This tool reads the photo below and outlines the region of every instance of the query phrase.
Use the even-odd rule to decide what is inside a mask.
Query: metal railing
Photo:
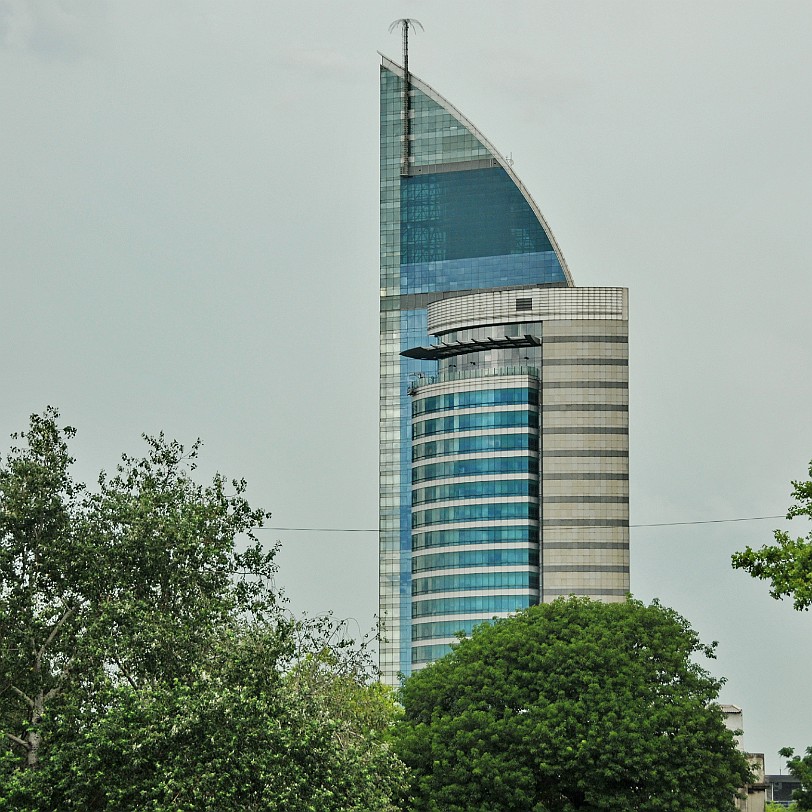
[[[434,384],[476,379],[480,378],[510,376],[522,376],[539,379],[540,377],[538,368],[530,366],[508,366],[491,368],[473,367],[452,372],[446,372],[431,376],[415,372],[416,378],[410,382],[407,392],[412,396],[417,394],[420,388]]]

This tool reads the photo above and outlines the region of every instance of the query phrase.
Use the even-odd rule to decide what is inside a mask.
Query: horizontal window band
[[[413,493],[423,489],[425,485],[432,486],[461,485],[466,483],[471,484],[480,482],[485,483],[497,481],[522,481],[534,483],[539,483],[539,471],[537,465],[531,470],[524,470],[508,472],[497,472],[491,471],[479,474],[471,473],[455,476],[433,477],[412,482]]]
[[[498,555],[512,551],[537,552],[539,546],[537,537],[531,540],[497,541],[492,548],[482,547],[479,543],[459,544],[444,547],[434,546],[412,549],[412,559],[413,569],[424,565],[420,562],[431,561],[434,556],[452,554],[457,555],[475,553],[479,551],[483,554],[495,553]],[[393,557],[393,561],[400,560]]]
[[[543,405],[541,408],[543,412],[592,411],[601,412],[627,412],[629,409],[628,404],[585,404],[569,403],[567,404],[555,404]]]
[[[594,596],[604,595],[615,596],[626,596],[629,590],[619,589],[602,589],[598,588],[580,589],[575,590],[566,588],[552,588],[543,590],[544,596]]]
[[[514,602],[524,597],[528,590],[524,588],[510,588],[501,587],[490,589],[485,589],[466,594],[458,591],[436,592],[412,596],[412,605],[413,617],[426,617],[420,612],[428,612],[431,617],[441,617],[446,614],[460,614],[460,603],[452,604],[449,611],[442,608],[441,601],[474,601],[474,606],[480,606],[482,601],[493,601],[491,600]],[[539,589],[530,589],[531,600],[538,597]],[[514,608],[503,611],[518,611]]]
[[[415,484],[431,480],[465,478],[487,476],[531,476],[536,477],[538,473],[538,458],[534,455],[527,454],[522,456],[507,456],[472,459],[416,465],[412,467],[412,483]]]
[[[431,645],[417,646],[412,649],[412,666],[418,666],[428,664],[450,652],[452,644],[439,644],[437,645]]]
[[[534,414],[538,413],[538,402],[531,403],[523,402],[516,403],[478,404],[471,406],[454,407],[450,409],[429,411],[413,414],[411,421],[413,428],[419,427],[429,421],[448,420],[459,420],[463,418],[475,418],[482,415],[501,414],[508,413],[512,414],[530,409]]]
[[[542,389],[556,389],[560,388],[581,389],[610,389],[614,388],[619,389],[628,389],[628,381],[546,381],[542,383]]]
[[[443,620],[438,622],[458,622],[463,623],[467,621],[472,621],[478,623],[485,621],[490,621],[495,618],[504,618],[510,616],[510,611],[493,613],[487,611],[483,612],[464,613],[456,615],[450,614],[443,615]],[[424,623],[434,623],[438,621],[429,620]],[[418,622],[415,626],[420,626]]]
[[[546,519],[541,522],[544,527],[628,527],[629,521],[627,519]]]
[[[544,550],[565,549],[591,549],[595,550],[610,549],[628,549],[630,545],[626,542],[609,542],[587,541],[577,541],[567,542],[556,541],[554,542],[542,541],[542,546]]]
[[[412,435],[414,439],[435,434],[444,434],[476,431],[482,429],[519,428],[532,428],[538,423],[538,411],[520,406],[507,406],[502,409],[485,411],[469,412],[462,414],[437,417],[417,418],[413,424]]]
[[[629,496],[546,496],[542,498],[543,503],[549,504],[629,504]]]
[[[624,450],[616,450],[598,449],[594,450],[572,449],[561,449],[549,450],[545,449],[542,453],[542,457],[592,457],[596,458],[605,457],[623,457],[628,458],[628,451]]]
[[[578,358],[572,359],[544,358],[542,362],[543,367],[553,366],[578,365],[601,366],[628,366],[628,359],[624,358]]]
[[[455,505],[417,510],[412,512],[412,527],[415,528],[441,524],[470,522],[485,519],[497,520],[508,519],[538,519],[538,507],[535,501],[514,501],[489,502],[476,504]]]
[[[452,529],[416,532],[412,536],[412,542],[413,554],[420,550],[430,551],[436,548],[463,545],[491,545],[520,543],[529,545],[538,543],[538,529],[537,524],[525,525],[519,523],[507,525],[495,523],[494,524]]]
[[[629,573],[629,565],[604,565],[600,564],[588,565],[572,565],[568,564],[554,565],[545,564],[543,570],[545,573],[550,572],[562,573],[569,572],[588,572],[605,573],[609,572],[616,573]]]
[[[461,454],[473,454],[491,452],[514,451],[527,451],[534,452],[538,450],[538,436],[528,431],[518,431],[489,434],[460,435],[439,439],[434,439],[421,443],[414,443],[412,447],[412,460],[417,461],[437,457]]]
[[[629,473],[619,473],[571,472],[569,473],[544,473],[542,478],[546,481],[568,481],[595,480],[599,481],[603,480],[612,481],[628,481],[629,477]]]
[[[473,628],[490,619],[466,619],[458,621],[449,620],[414,623],[412,627],[412,637],[413,645],[421,641],[449,638],[453,638],[458,631],[470,636]]]
[[[559,336],[543,336],[543,344],[556,343],[600,343],[604,342],[609,343],[628,343],[628,335],[591,335],[587,336],[579,335],[561,335]]]
[[[425,575],[415,576],[412,581],[412,593],[414,597],[435,594],[445,594],[463,592],[477,592],[506,589],[538,590],[539,586],[538,570],[516,569],[493,571],[486,570],[453,574]]]
[[[446,501],[469,500],[483,500],[487,498],[519,496],[537,497],[539,493],[538,483],[536,479],[527,479],[526,476],[522,478],[483,480],[468,480],[463,482],[438,485],[431,485],[415,488],[412,494],[412,506],[431,504]]]
[[[412,569],[413,574],[426,573],[447,570],[463,570],[490,567],[496,568],[521,566],[526,567],[538,567],[538,546],[525,545],[521,547],[488,548],[427,554],[413,554]]]
[[[413,537],[421,534],[424,532],[440,532],[448,530],[467,529],[479,529],[495,527],[531,527],[537,529],[538,521],[536,518],[523,518],[493,519],[488,518],[480,520],[472,520],[469,522],[465,522],[465,528],[460,528],[459,524],[449,523],[441,527],[432,528],[431,531],[413,530]]]
[[[566,427],[543,427],[543,435],[564,435],[583,434],[587,435],[606,434],[614,434],[619,435],[624,434],[628,434],[628,427],[605,427],[601,426],[595,427],[589,427],[570,426]]]
[[[503,592],[493,595],[438,598],[431,598],[412,601],[412,618],[434,618],[441,619],[444,615],[465,613],[502,612],[517,612],[537,602],[539,592],[507,594]]]
[[[538,401],[538,390],[525,387],[499,387],[501,388],[467,390],[423,397],[416,397],[412,403],[412,411],[413,417],[447,411],[462,409],[527,404],[535,405]]]

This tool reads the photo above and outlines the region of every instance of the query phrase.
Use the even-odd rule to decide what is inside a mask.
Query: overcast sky
[[[25,427],[28,414],[54,403],[77,429],[77,476],[90,482],[124,451],[139,452],[141,431],[204,440],[204,469],[247,477],[253,501],[273,511],[273,527],[370,529],[377,527],[378,49],[398,60],[401,40],[387,28],[399,16],[417,17],[426,29],[412,39],[410,68],[462,110],[514,164],[556,235],[577,284],[630,288],[631,506],[633,525],[781,515],[789,505],[790,480],[806,477],[812,450],[812,191],[812,2],[799,2],[605,2],[329,2],[0,0],[0,392],[0,437]],[[632,590],[642,600],[658,599],[684,614],[705,639],[720,641],[712,672],[729,677],[721,699],[744,706],[745,747],[766,753],[769,770],[779,770],[778,747],[812,745],[812,616],[769,598],[767,586],[728,566],[732,551],[768,542],[777,526],[805,536],[809,522],[777,520],[632,529]],[[296,611],[332,611],[369,629],[377,608],[377,536],[373,533],[264,531],[264,539],[282,541],[280,581]]]

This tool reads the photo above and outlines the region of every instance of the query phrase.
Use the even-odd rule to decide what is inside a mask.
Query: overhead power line
[[[753,517],[741,517],[721,519],[669,522],[638,524],[629,524],[630,528],[666,527],[673,526],[739,522],[744,522],[786,518],[785,514]],[[326,532],[371,533],[379,532],[377,528],[334,528],[292,527],[269,527],[253,528],[255,529],[281,531]]]
[[[636,524],[630,525],[630,528],[639,527],[657,527],[687,525],[693,525],[717,523],[738,522],[756,521],[770,519],[777,519],[786,518],[785,514],[777,515],[753,517],[743,517],[724,519],[703,520],[644,524]]]

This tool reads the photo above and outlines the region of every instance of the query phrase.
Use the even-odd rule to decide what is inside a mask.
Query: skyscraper
[[[476,623],[567,594],[621,601],[628,591],[628,458],[627,291],[620,288],[576,288],[558,246],[539,209],[506,160],[462,114],[432,88],[384,57],[381,68],[380,543],[380,611],[384,637],[379,658],[384,679],[390,683],[446,653],[458,630],[469,632]]]

